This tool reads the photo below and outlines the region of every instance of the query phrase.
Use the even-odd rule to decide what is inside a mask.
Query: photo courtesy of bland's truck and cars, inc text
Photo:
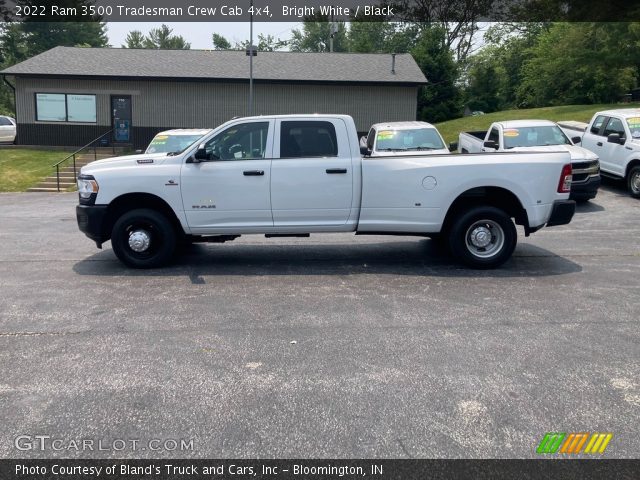
[[[60,1],[5,0],[0,6],[0,477],[10,479],[168,478],[280,478],[469,479],[530,478],[631,479],[639,476],[640,337],[639,322],[640,78],[636,45],[640,42],[640,18],[632,4],[607,7],[574,2],[410,1],[406,2],[237,0],[231,2],[78,0]]]

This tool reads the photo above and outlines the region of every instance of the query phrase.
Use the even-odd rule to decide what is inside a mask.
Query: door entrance
[[[113,141],[116,143],[131,143],[131,122],[132,118],[131,107],[131,96],[111,96],[111,117],[113,129]]]

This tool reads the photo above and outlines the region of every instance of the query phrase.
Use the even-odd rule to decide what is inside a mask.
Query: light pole
[[[257,55],[257,52],[253,44],[253,0],[250,0],[250,36],[249,45],[246,53],[249,57],[249,96],[248,115],[251,116],[253,115],[253,57]]]

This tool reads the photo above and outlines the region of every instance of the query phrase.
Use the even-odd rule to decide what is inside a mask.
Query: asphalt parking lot
[[[431,241],[409,237],[355,237],[349,234],[315,235],[307,239],[270,239],[248,235],[228,244],[195,246],[172,267],[153,271],[129,271],[116,260],[108,242],[102,251],[77,230],[75,215],[76,194],[0,194],[0,458],[80,457],[101,458],[204,457],[208,458],[277,457],[499,458],[536,457],[535,449],[546,432],[613,432],[605,457],[637,457],[640,447],[637,428],[640,423],[640,203],[614,184],[606,184],[595,201],[581,207],[571,225],[545,229],[525,239],[521,234],[515,256],[500,270],[481,272],[465,269],[439,256]],[[60,450],[18,450],[13,443],[19,435],[46,435],[61,440]],[[152,451],[144,446],[149,439],[193,439],[193,449]],[[99,440],[112,447],[98,451],[73,449],[72,441]],[[114,450],[114,440],[128,441],[126,450]],[[137,451],[130,448],[132,438],[140,441]]]

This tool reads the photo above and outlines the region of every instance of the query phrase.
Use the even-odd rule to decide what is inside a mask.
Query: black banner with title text
[[[103,20],[107,22],[245,22],[251,20],[258,22],[298,22],[311,19],[341,21],[413,21],[428,22],[432,21],[461,22],[468,21],[471,11],[474,20],[512,22],[566,21],[581,22],[624,22],[640,20],[640,0],[611,0],[605,3],[593,0],[338,0],[306,0],[297,2],[286,0],[81,0],[74,1],[58,0],[4,0],[0,5],[0,20],[9,21],[64,22]]]

